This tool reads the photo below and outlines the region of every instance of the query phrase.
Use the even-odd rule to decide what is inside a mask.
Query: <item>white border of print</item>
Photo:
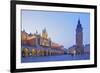
[[[81,65],[94,64],[94,10],[93,9],[77,8],[63,7],[56,7],[46,6],[42,6],[28,5],[16,5],[16,69],[32,68],[49,67],[62,66],[66,66]],[[85,13],[89,12],[90,14],[90,39],[93,39],[91,40],[90,41],[90,45],[91,43],[90,48],[91,48],[90,53],[90,60],[84,60],[70,61],[65,61],[51,62],[39,62],[35,63],[37,62],[33,63],[21,63],[21,49],[20,51],[21,47],[21,36],[20,38],[21,34],[21,31],[20,33],[21,29],[21,22],[20,24],[21,20],[21,17],[20,12],[21,14],[21,9],[37,10],[42,10],[57,11],[63,11],[78,12],[87,12]]]

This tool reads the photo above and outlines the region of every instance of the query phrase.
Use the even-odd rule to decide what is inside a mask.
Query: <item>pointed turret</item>
[[[48,34],[46,30],[46,28],[44,28],[42,32],[42,37],[46,39],[48,38]]]
[[[80,22],[80,19],[78,19],[78,24],[77,25],[76,32],[81,32],[83,30],[82,26]]]

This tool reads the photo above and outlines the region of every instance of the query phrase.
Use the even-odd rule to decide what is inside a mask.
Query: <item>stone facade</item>
[[[22,33],[21,36],[21,41],[22,49],[22,53],[25,53],[26,55],[26,49],[25,51],[26,47],[28,49],[27,53],[31,52],[30,53],[30,54],[27,55],[35,56],[39,56],[52,55],[64,54],[63,46],[58,44],[54,42],[48,37],[48,33],[47,33],[45,28],[42,32],[42,35],[38,34],[37,30],[36,33],[32,34],[31,33],[29,34],[24,31],[20,32]]]

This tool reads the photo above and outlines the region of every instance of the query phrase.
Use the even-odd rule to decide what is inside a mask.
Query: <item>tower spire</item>
[[[79,17],[77,26],[76,31],[82,31],[83,28],[82,27],[80,20],[80,19]]]
[[[43,33],[46,33],[46,28],[44,28],[43,31]]]
[[[78,20],[78,24],[80,24],[80,17]]]
[[[36,29],[36,34],[38,34],[38,31]]]

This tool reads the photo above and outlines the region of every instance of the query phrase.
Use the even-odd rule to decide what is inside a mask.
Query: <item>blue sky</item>
[[[37,29],[38,33],[42,33],[42,31],[45,27],[48,33],[48,35],[51,39],[53,41],[62,45],[66,48],[68,48],[72,46],[73,45],[75,45],[75,41],[76,35],[75,37],[76,32],[74,31],[76,31],[76,27],[78,22],[79,17],[80,19],[80,21],[82,25],[83,29],[83,44],[89,44],[90,42],[90,14],[88,13],[84,13],[80,12],[82,13],[72,12],[62,12],[46,11],[42,11],[22,10],[21,13],[21,17],[22,23],[21,21],[22,31],[23,29],[28,33],[35,33]]]

